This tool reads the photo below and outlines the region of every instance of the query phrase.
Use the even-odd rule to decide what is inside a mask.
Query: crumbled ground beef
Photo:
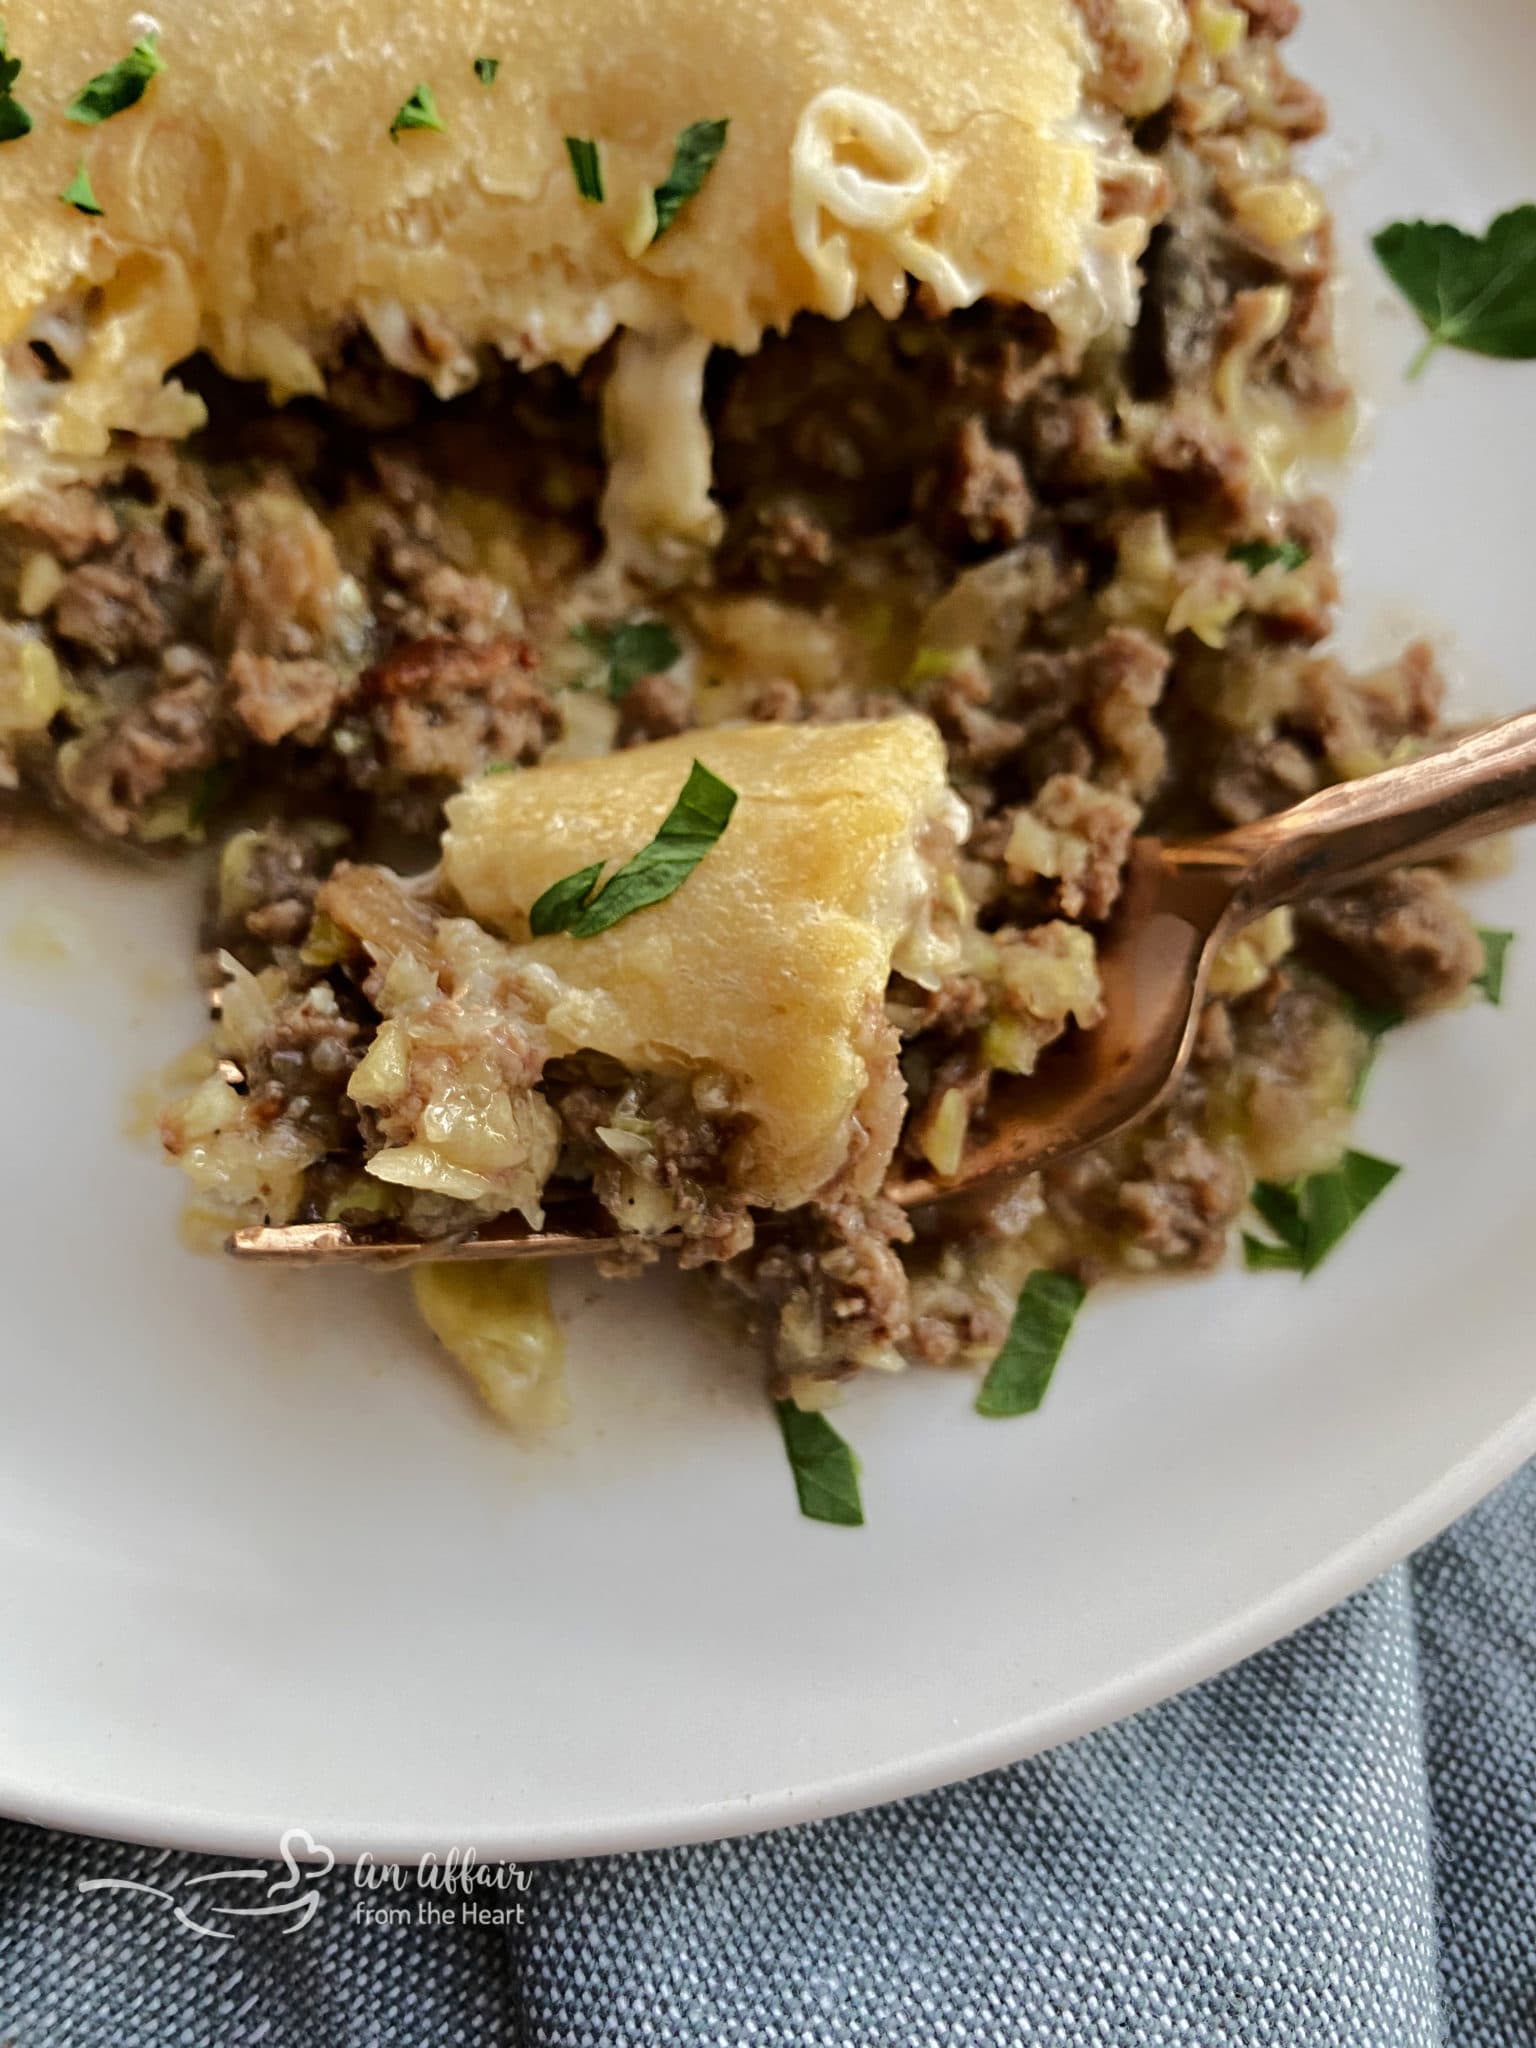
[[[1145,260],[1146,286],[1133,348],[1139,390],[1145,397],[1162,397],[1178,386],[1197,387],[1210,378],[1232,296],[1231,270],[1222,260],[1228,238],[1218,221],[1204,211],[1192,209],[1160,226],[1154,236]]]
[[[442,781],[456,787],[495,763],[531,764],[559,730],[559,717],[533,675],[535,656],[529,643],[509,636],[481,644],[439,637],[405,642],[362,678],[361,687],[384,766],[405,778]]]
[[[619,747],[627,747],[674,735],[688,729],[695,722],[691,693],[678,678],[663,673],[640,678],[625,694],[620,703],[616,740]]]
[[[87,734],[59,759],[57,772],[65,795],[91,829],[116,839],[132,836],[154,804],[187,777],[207,773],[217,760],[218,686],[210,673],[201,667],[185,679],[167,680],[99,734]]]
[[[748,702],[747,715],[752,721],[760,723],[793,723],[806,714],[806,703],[803,692],[788,678],[774,678],[759,688]]]
[[[1194,521],[1215,520],[1223,527],[1248,526],[1258,510],[1257,485],[1252,459],[1240,435],[1202,412],[1175,411],[1160,420],[1149,441],[1146,458],[1160,495]]]
[[[148,442],[130,444],[99,490],[52,490],[9,509],[0,524],[0,602],[31,597],[72,692],[48,745],[20,749],[21,781],[100,834],[158,841],[176,826],[165,810],[166,794],[188,797],[185,830],[203,829],[203,801],[178,779],[229,762],[221,797],[232,802],[259,776],[280,805],[368,813],[380,824],[430,832],[447,790],[497,760],[533,761],[560,731],[560,717],[539,685],[511,590],[464,558],[470,542],[444,509],[442,479],[418,461],[356,443],[349,421],[312,410],[253,420],[248,401],[212,379],[209,391],[228,417],[192,452]],[[553,517],[549,547],[574,561],[582,548]],[[543,482],[556,455],[529,457]],[[277,750],[268,767],[251,750]]]
[[[1335,978],[1364,1001],[1420,1012],[1460,1001],[1484,967],[1483,950],[1471,917],[1444,875],[1433,869],[1412,869],[1389,874],[1356,889],[1307,904],[1298,914],[1298,930],[1311,951]]]
[[[829,526],[804,502],[788,492],[746,505],[737,520],[732,549],[724,564],[727,573],[769,588],[804,589],[815,586],[835,560],[835,543]]]
[[[331,663],[311,658],[285,659],[239,651],[231,657],[228,671],[234,714],[257,741],[270,746],[292,736],[318,743],[347,693],[346,684]]]
[[[307,992],[285,1000],[277,1007],[271,1026],[244,1065],[247,1100],[260,1121],[281,1120],[313,1140],[324,1152],[338,1152],[355,1143],[359,1116],[345,1089],[362,1052],[359,1024],[330,1005],[319,1005]]]
[[[1399,659],[1363,676],[1353,676],[1331,658],[1309,663],[1302,674],[1301,701],[1294,714],[1297,725],[1315,737],[1331,769],[1344,779],[1386,764],[1405,740],[1427,739],[1437,729],[1445,687],[1433,650],[1424,642],[1411,643]]]
[[[1213,759],[1207,798],[1218,819],[1233,825],[1248,824],[1314,794],[1320,785],[1319,763],[1295,740],[1240,734],[1223,743]]]
[[[943,551],[962,559],[1013,545],[1026,537],[1033,507],[1020,459],[1013,451],[993,445],[980,418],[971,416],[959,423],[935,465],[917,485],[916,508],[921,525]]]
[[[454,638],[472,645],[484,644],[506,623],[506,595],[490,578],[469,574],[443,561],[429,539],[403,538],[378,547],[375,557],[375,574],[384,584],[379,601],[380,612],[406,642],[432,637]]]
[[[69,647],[111,668],[160,651],[169,637],[169,624],[154,597],[150,579],[111,564],[92,562],[71,570],[52,608],[52,631]]]
[[[614,1215],[623,1215],[631,1177],[664,1194],[670,1210],[670,1227],[682,1235],[680,1263],[685,1267],[719,1264],[749,1252],[755,1237],[754,1217],[730,1188],[728,1160],[743,1126],[728,1110],[705,1109],[689,1076],[670,1075],[631,1076],[616,1068],[611,1079],[602,1076],[606,1061],[574,1062],[574,1078],[557,1067],[546,1079],[545,1090],[560,1119],[562,1134],[561,1173],[590,1181],[599,1197]],[[643,1143],[618,1153],[612,1145],[638,1137],[643,1128]],[[599,1070],[595,1078],[583,1071],[584,1065]]]
[[[1093,775],[1101,786],[1145,802],[1156,793],[1166,766],[1166,743],[1153,715],[1171,669],[1169,651],[1137,628],[1114,627],[1093,643],[1056,654],[1026,648],[1017,655],[997,692],[997,703],[1004,717],[1017,728],[1032,782],[1042,784],[1056,774]]]
[[[118,538],[118,525],[111,508],[89,486],[79,484],[43,489],[8,509],[8,517],[19,535],[36,543],[64,565],[72,565],[110,546]]]
[[[774,1242],[737,1266],[730,1276],[772,1326],[766,1333],[780,1376],[777,1392],[788,1393],[790,1376],[800,1371],[819,1378],[845,1377],[876,1356],[891,1357],[908,1339],[911,1327],[909,1274],[895,1248],[912,1240],[912,1226],[904,1211],[887,1201],[813,1205],[787,1221]]]
[[[286,659],[306,658],[334,646],[348,584],[330,531],[297,491],[273,480],[236,499],[231,506],[230,541],[232,556],[220,590],[218,631],[223,643],[237,650]]]
[[[1305,654],[1290,645],[1289,629],[1275,631],[1266,619],[1242,623],[1223,650],[1180,647],[1170,694],[1168,725],[1178,762],[1170,796],[1182,824],[1194,829],[1215,824],[1244,824],[1296,803],[1331,782],[1373,772],[1435,736],[1445,686],[1431,649],[1415,642],[1395,661],[1364,674],[1353,674],[1332,658]]]
[[[1235,1147],[1219,1148],[1197,1132],[1180,1132],[1149,1141],[1142,1155],[1140,1173],[1120,1184],[1116,1203],[1125,1220],[1129,1247],[1163,1266],[1212,1267],[1224,1258],[1230,1231],[1246,1200],[1249,1178]]]
[[[310,929],[319,889],[347,845],[347,833],[336,826],[316,821],[304,821],[239,832],[225,846],[203,941],[207,950],[227,949],[252,971],[273,962],[278,948],[299,946]]]
[[[947,741],[952,775],[962,785],[987,784],[995,770],[1018,753],[1026,736],[1022,722],[1002,716],[993,707],[995,690],[992,678],[978,662],[958,660],[928,687],[922,704]],[[775,705],[783,699],[771,698]]]
[[[1023,887],[1036,880],[1046,883],[1046,907],[1066,919],[1100,922],[1107,917],[1118,897],[1132,838],[1140,818],[1139,808],[1117,792],[1093,786],[1078,775],[1063,774],[1050,777],[1029,809],[1012,814],[1002,860],[1010,882]]]
[[[1121,1140],[1047,1170],[1044,1179],[1047,1206],[1053,1219],[1082,1245],[1090,1268],[1124,1264],[1141,1268],[1207,1268],[1222,1261],[1232,1228],[1247,1201],[1250,1176],[1235,1142],[1210,1138],[1202,1128],[1203,1094],[1199,1081],[1189,1082],[1171,1107]]]
[[[892,1003],[913,1009],[918,1020],[914,1035],[930,1035],[940,1041],[971,1036],[984,1026],[990,1013],[990,996],[980,978],[974,974],[960,973],[945,980],[937,989],[925,990],[896,977],[892,985]]]
[[[944,1287],[927,1284],[921,1288],[921,1305],[913,1313],[906,1347],[916,1362],[933,1367],[948,1367],[962,1360],[996,1353],[1007,1335],[1008,1318],[992,1301],[981,1298],[963,1279]]]
[[[1361,1083],[1372,1057],[1372,1043],[1337,986],[1292,961],[1282,961],[1257,989],[1221,1007],[1226,1013],[1219,1035],[1201,1061],[1203,1082],[1216,1109],[1215,1121],[1238,1132],[1255,1176],[1282,1183],[1333,1165],[1344,1147]]]
[[[1338,422],[1348,401],[1331,351],[1328,226],[1272,250],[1242,224],[1241,180],[1286,177],[1290,145],[1322,127],[1322,103],[1287,71],[1276,44],[1295,26],[1295,0],[1240,0],[1251,31],[1235,55],[1194,50],[1173,83],[1107,0],[1079,0],[1104,98],[1132,117],[1102,197],[1106,221],[1142,212],[1152,229],[1135,332],[1069,348],[1040,313],[992,302],[945,315],[924,290],[901,318],[801,319],[747,357],[717,351],[705,381],[723,539],[682,590],[639,590],[636,608],[675,629],[688,662],[635,682],[615,707],[572,697],[571,621],[595,615],[583,577],[599,563],[604,350],[580,376],[507,370],[445,406],[350,333],[332,350],[330,402],[270,411],[194,364],[213,424],[195,449],[127,443],[99,489],[49,489],[0,517],[0,609],[57,657],[67,690],[49,729],[7,741],[3,772],[100,834],[147,840],[220,828],[240,802],[256,821],[225,844],[207,938],[280,989],[276,1023],[250,1062],[248,1102],[321,1152],[305,1180],[304,1215],[347,1214],[387,1119],[349,1104],[345,1082],[376,1029],[393,963],[433,944],[432,905],[383,869],[340,859],[380,835],[436,834],[447,795],[491,766],[536,764],[552,746],[640,745],[718,716],[789,722],[924,711],[940,729],[974,826],[959,869],[970,915],[963,964],[931,990],[896,976],[888,993],[910,1099],[901,1154],[926,1170],[985,1108],[997,1075],[1025,1076],[1101,1014],[1095,927],[1113,913],[1133,836],[1241,825],[1431,744],[1440,730],[1442,681],[1426,646],[1363,676],[1318,651],[1334,624],[1333,513],[1322,499],[1289,496],[1252,452],[1249,398],[1304,432]],[[560,1119],[561,1173],[683,1236],[685,1264],[723,1264],[769,1326],[780,1384],[907,1356],[947,1364],[1000,1343],[1007,1316],[964,1263],[973,1244],[1006,1237],[1080,1271],[1204,1267],[1219,1258],[1253,1176],[1308,1172],[1344,1139],[1366,1041],[1337,987],[1412,1011],[1456,1000],[1483,966],[1480,944],[1443,874],[1392,874],[1299,914],[1300,960],[1272,954],[1203,1011],[1191,1077],[1150,1124],[1016,1189],[911,1222],[888,1201],[825,1200],[789,1217],[752,1215],[729,1185],[737,1122],[675,1073],[633,1076],[565,1062],[536,1077],[522,1017],[502,1048],[508,1087],[539,1085]],[[409,1226],[448,1234],[466,1228],[463,1204],[435,1194],[406,1204]],[[1284,536],[1308,559],[1251,574],[1236,548]],[[448,342],[425,321],[417,342],[430,363]]]

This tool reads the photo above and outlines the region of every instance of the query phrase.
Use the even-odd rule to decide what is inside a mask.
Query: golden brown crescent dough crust
[[[889,304],[908,271],[934,282],[942,298],[1046,295],[1078,273],[1097,206],[1097,156],[1079,106],[1092,55],[1071,0],[322,0],[163,0],[155,15],[165,67],[137,106],[93,129],[67,123],[62,110],[86,78],[124,56],[144,21],[119,0],[9,0],[4,17],[35,132],[0,149],[6,261],[0,274],[0,342],[99,290],[76,350],[77,387],[51,399],[46,435],[60,458],[100,452],[108,425],[185,425],[153,397],[164,369],[201,344],[234,374],[266,379],[278,394],[319,388],[318,359],[340,323],[361,317],[392,354],[448,390],[471,374],[470,351],[487,341],[517,359],[579,362],[620,325],[655,331],[689,325],[717,342],[745,348],[807,307],[839,314],[843,283]],[[703,191],[656,244],[633,255],[637,208],[668,171],[677,132],[695,121],[729,117],[729,144]],[[579,197],[563,144],[568,134],[601,143],[608,200],[593,206]],[[430,85],[448,132],[389,135],[390,120],[420,81]],[[59,201],[83,154],[104,217],[90,220]],[[9,390],[9,424],[26,426],[24,395]],[[490,88],[473,70],[478,55],[500,59]]]
[[[443,878],[473,918],[510,938],[526,939],[528,907],[555,881],[599,858],[626,859],[652,838],[698,758],[739,792],[735,812],[720,839],[675,895],[585,941],[559,935],[529,943],[523,955],[559,979],[543,1024],[556,1053],[599,1050],[640,1072],[680,1068],[724,1075],[755,1127],[733,1177],[762,1205],[789,1208],[810,1199],[847,1164],[855,1112],[882,1153],[869,1161],[877,1185],[893,1146],[905,1096],[882,1003],[897,949],[921,922],[935,883],[924,849],[955,848],[965,813],[947,787],[943,742],[928,720],[912,716],[843,725],[758,726],[691,733],[618,754],[485,777],[449,801]],[[895,1100],[871,1102],[872,1086]]]

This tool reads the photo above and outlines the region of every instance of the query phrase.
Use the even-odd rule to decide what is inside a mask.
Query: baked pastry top
[[[730,1176],[754,1204],[787,1209],[812,1197],[847,1170],[857,1186],[879,1187],[906,1107],[895,1033],[883,1005],[892,966],[931,984],[951,968],[937,899],[965,828],[964,807],[947,787],[942,741],[930,722],[914,716],[839,725],[759,726],[692,733],[621,753],[483,777],[449,802],[441,874],[447,891],[479,924],[516,941],[531,993],[551,1055],[599,1051],[634,1072],[690,1070],[719,1077],[750,1127]],[[529,940],[528,910],[548,887],[595,860],[624,861],[652,839],[697,759],[738,793],[734,813],[717,842],[675,894],[588,939],[560,934]]]

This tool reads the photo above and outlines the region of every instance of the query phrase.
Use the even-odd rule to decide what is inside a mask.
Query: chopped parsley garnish
[[[1280,1242],[1274,1244],[1244,1233],[1245,1263],[1250,1271],[1289,1270],[1311,1274],[1402,1170],[1396,1165],[1360,1152],[1349,1151],[1334,1171],[1313,1174],[1286,1185],[1260,1181],[1252,1191],[1252,1205]]]
[[[534,936],[545,936],[574,929],[602,874],[605,863],[598,861],[556,882],[536,900],[530,912],[530,927]]]
[[[13,95],[13,89],[22,69],[21,61],[11,56],[4,27],[0,24],[0,143],[14,141],[31,132],[33,125],[31,114]]]
[[[94,195],[85,162],[82,157],[72,182],[59,194],[61,200],[83,214],[100,217],[104,210]]]
[[[653,239],[658,240],[669,229],[682,209],[701,189],[725,147],[729,125],[729,119],[694,122],[677,136],[672,165],[666,180],[653,191],[656,222]]]
[[[638,620],[607,627],[586,625],[575,628],[571,636],[606,664],[608,693],[615,702],[623,698],[642,677],[665,672],[677,663],[682,651],[670,628],[659,620]]]
[[[862,1527],[864,1520],[859,1488],[859,1464],[851,1448],[821,1413],[801,1411],[791,1400],[775,1403],[786,1452],[793,1474],[801,1513],[805,1518],[847,1527]]]
[[[594,140],[568,136],[564,140],[578,192],[584,200],[595,203],[603,203],[605,192],[598,146]]]
[[[1536,359],[1536,204],[1525,204],[1498,216],[1481,239],[1449,224],[1415,221],[1390,224],[1373,238],[1373,248],[1387,273],[1419,315],[1428,337],[1408,369],[1408,377],[1417,378],[1440,347],[1448,346],[1502,359]]]
[[[1297,1271],[1302,1269],[1300,1255],[1297,1249],[1284,1243],[1272,1244],[1246,1232],[1243,1235],[1244,1264],[1249,1272],[1276,1271]]]
[[[1484,971],[1472,984],[1481,989],[1488,1003],[1494,1006],[1501,1006],[1507,955],[1517,936],[1513,931],[1479,927],[1478,936],[1483,946],[1485,961]]]
[[[1086,1293],[1083,1284],[1067,1274],[1042,1270],[1030,1274],[1020,1294],[1006,1340],[990,1368],[976,1401],[976,1413],[989,1418],[1013,1417],[1039,1409]]]
[[[151,81],[165,66],[156,46],[156,35],[150,34],[136,42],[128,55],[111,67],[90,79],[79,91],[66,109],[67,119],[83,125],[96,125],[127,110],[139,102]]]
[[[1278,564],[1288,571],[1298,570],[1311,559],[1310,550],[1298,542],[1288,539],[1280,542],[1257,541],[1235,545],[1228,550],[1228,559],[1245,567],[1255,577],[1267,568]]]
[[[389,133],[396,142],[404,131],[428,130],[440,133],[446,132],[431,87],[425,83],[418,83],[411,95],[398,110],[390,124]]]
[[[494,84],[500,68],[500,58],[488,56],[480,56],[475,59],[473,68],[477,78],[482,85],[488,88]]]
[[[1340,990],[1347,1013],[1351,1021],[1367,1040],[1366,1050],[1350,1091],[1349,1106],[1357,1110],[1361,1105],[1385,1036],[1402,1026],[1406,1020],[1406,1013],[1398,1006],[1373,1006],[1359,1000],[1346,991]]]
[[[653,839],[598,888],[603,865],[600,861],[553,885],[531,906],[530,925],[535,937],[565,931],[578,940],[593,937],[636,912],[671,897],[723,834],[737,803],[737,793],[695,759],[682,793]]]

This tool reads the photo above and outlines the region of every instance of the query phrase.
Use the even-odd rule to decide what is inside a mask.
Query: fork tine
[[[226,1241],[226,1250],[236,1258],[253,1262],[299,1266],[344,1264],[362,1267],[402,1268],[413,1264],[541,1257],[566,1258],[597,1255],[621,1243],[612,1225],[535,1232],[521,1218],[500,1217],[472,1235],[463,1238],[427,1240],[406,1236],[382,1238],[355,1231],[340,1223],[252,1226],[236,1231]],[[675,1249],[680,1240],[673,1233],[650,1241],[664,1249]]]

